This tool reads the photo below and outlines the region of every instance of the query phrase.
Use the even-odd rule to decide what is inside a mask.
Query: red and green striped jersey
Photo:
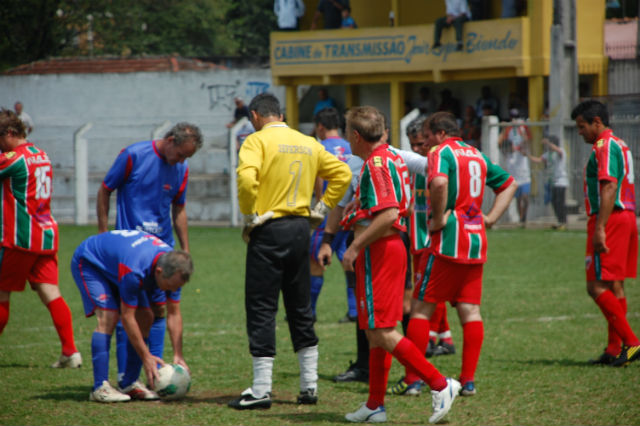
[[[445,227],[432,233],[429,245],[435,255],[444,257],[457,263],[484,263],[486,259],[487,243],[482,206],[485,184],[493,189],[496,194],[510,186],[514,179],[500,167],[490,161],[488,157],[475,148],[465,143],[459,138],[448,138],[441,144],[432,148],[429,154],[428,184],[436,177],[448,178],[448,188],[446,204],[446,210],[452,210]]]
[[[424,175],[416,174],[411,174],[411,180],[413,209],[412,213],[409,217],[409,227],[411,243],[411,249],[414,254],[423,249],[428,248],[429,236],[428,228],[427,224],[429,211],[428,198],[427,179]]]
[[[393,226],[398,230],[405,231],[404,217],[406,216],[409,204],[410,192],[409,172],[402,158],[394,151],[389,148],[388,144],[383,144],[376,148],[364,163],[360,173],[360,182],[356,194],[356,198],[359,202],[358,208],[342,220],[341,224],[347,229],[359,222],[365,223],[372,219],[375,213],[388,208],[398,208],[399,216]]]
[[[1,218],[0,244],[5,247],[20,249],[38,253],[52,253],[58,250],[58,230],[56,222],[51,214],[50,205],[52,182],[52,168],[51,163],[46,153],[31,143],[20,144],[15,150],[0,154],[0,197],[2,201]]]
[[[635,211],[636,202],[635,201],[634,172],[632,154],[625,142],[613,135],[611,128],[606,130],[599,135],[598,139],[593,145],[591,153],[584,170],[584,183],[585,205],[587,215],[598,215],[600,204],[600,181],[609,181],[616,182],[617,186],[614,207],[619,209]]]

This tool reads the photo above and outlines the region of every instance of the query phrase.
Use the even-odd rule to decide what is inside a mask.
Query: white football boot
[[[100,387],[90,393],[90,401],[105,403],[123,402],[130,401],[131,397],[127,395],[120,392],[111,386],[109,382],[105,380]]]
[[[443,390],[439,391],[431,390],[432,400],[433,414],[429,419],[429,423],[436,423],[444,418],[449,411],[455,398],[460,393],[461,385],[457,380],[450,378],[446,378],[447,385]]]
[[[82,363],[82,358],[80,352],[76,352],[69,356],[61,355],[59,359],[50,366],[53,368],[77,368],[81,367]]]
[[[356,411],[351,413],[347,413],[345,416],[346,420],[353,422],[378,423],[387,422],[387,418],[386,413],[384,406],[380,406],[373,410],[369,409],[365,403]]]

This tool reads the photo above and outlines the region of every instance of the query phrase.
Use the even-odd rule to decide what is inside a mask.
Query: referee
[[[289,128],[282,120],[279,101],[272,94],[264,93],[255,97],[249,105],[250,119],[256,131],[247,138],[239,151],[238,182],[238,194],[240,209],[246,218],[242,238],[248,242],[245,281],[245,304],[250,352],[253,359],[253,384],[236,399],[230,402],[229,406],[236,409],[271,408],[271,399],[273,362],[276,353],[275,336],[275,321],[280,291],[282,291],[293,347],[298,357],[300,369],[300,393],[297,399],[297,404],[316,404],[317,398],[318,339],[314,330],[310,300],[309,237],[310,233],[310,219],[321,221],[326,213],[337,204],[349,185],[351,174],[349,167],[326,150],[315,139]],[[310,206],[316,175],[329,182],[322,198],[311,211]]]

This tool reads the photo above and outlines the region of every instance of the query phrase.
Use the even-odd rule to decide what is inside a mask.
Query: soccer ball
[[[159,376],[154,383],[154,390],[163,400],[174,400],[179,399],[185,396],[189,390],[191,383],[191,379],[188,371],[180,365],[176,364],[166,364],[158,370]]]

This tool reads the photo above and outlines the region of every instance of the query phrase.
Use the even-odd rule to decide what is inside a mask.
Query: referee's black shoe
[[[318,400],[318,393],[316,388],[309,388],[304,391],[301,391],[297,398],[297,404],[312,405],[317,404]]]
[[[605,351],[598,358],[594,359],[590,359],[588,362],[592,365],[610,365],[615,361],[616,357],[616,356],[610,354]]]
[[[349,368],[343,373],[339,374],[334,377],[334,382],[352,382],[357,381],[367,383],[369,382],[369,373],[368,369],[364,369],[359,367],[354,363],[350,363]]]
[[[267,392],[264,396],[258,398],[253,395],[251,388],[249,388],[242,392],[239,398],[231,401],[228,404],[229,407],[239,410],[262,409],[270,409],[272,402],[271,397],[271,393]]]

